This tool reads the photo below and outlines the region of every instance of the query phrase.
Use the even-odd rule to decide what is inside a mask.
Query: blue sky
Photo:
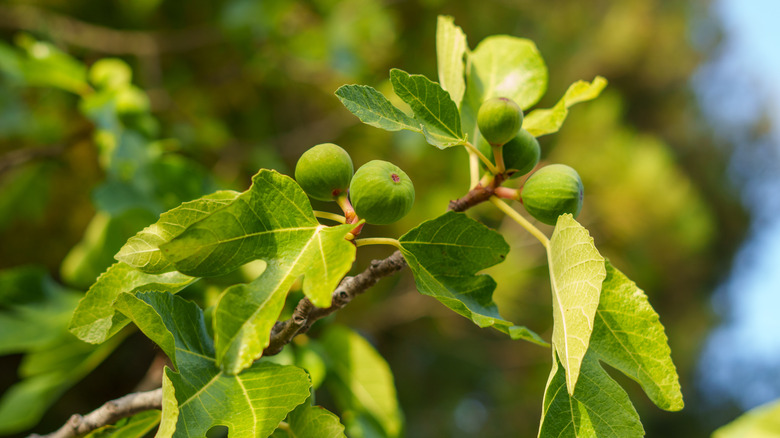
[[[743,187],[743,200],[753,216],[753,223],[747,240],[737,255],[728,278],[717,290],[713,299],[714,309],[721,318],[721,325],[713,331],[700,358],[699,379],[701,390],[712,399],[734,401],[746,409],[780,397],[780,250],[780,0],[716,0],[712,12],[724,30],[724,38],[716,54],[695,76],[693,84],[704,110],[713,123],[713,129],[737,147],[731,165],[731,177]],[[767,117],[773,129],[758,138],[749,132],[760,116]]]

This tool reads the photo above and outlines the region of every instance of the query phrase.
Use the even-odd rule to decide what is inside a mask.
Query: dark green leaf
[[[115,312],[113,302],[121,293],[142,290],[166,291],[174,293],[179,291],[198,279],[176,272],[171,272],[157,275],[143,273],[123,263],[116,263],[103,274],[98,279],[89,289],[78,305],[74,313],[69,326],[70,331],[85,342],[100,343],[112,336],[128,323],[127,318]]]
[[[460,115],[457,106],[452,100],[449,93],[442,89],[438,83],[433,82],[421,75],[411,75],[399,69],[392,69],[390,73],[390,80],[396,94],[413,109],[415,121],[422,126],[422,131],[429,143],[440,148],[444,148],[462,143],[465,139],[461,129]]]
[[[644,437],[644,431],[639,417],[624,390],[606,372],[592,355],[586,355],[582,362],[580,379],[573,396],[567,392],[567,374],[553,349],[553,365],[545,392],[539,438],[579,438],[583,437],[624,438]]]
[[[150,410],[135,415],[129,418],[120,420],[117,424],[102,427],[88,434],[83,438],[144,438],[153,428],[159,424],[161,415],[160,411],[156,410]]]
[[[304,370],[293,366],[283,366],[259,361],[237,375],[227,375],[216,366],[213,343],[207,332],[202,312],[195,304],[168,293],[149,292],[134,294],[122,294],[117,300],[117,307],[132,319],[139,328],[165,351],[178,371],[166,369],[163,381],[163,398],[162,421],[157,437],[181,437],[204,436],[214,425],[228,426],[231,438],[250,438],[269,436],[288,413],[309,397],[310,380]]]
[[[290,413],[285,421],[273,434],[271,438],[346,438],[344,434],[344,427],[340,422],[338,417],[320,406],[312,406],[309,400],[298,407]]]
[[[359,118],[362,122],[388,131],[409,130],[417,132],[421,132],[420,124],[396,107],[382,94],[372,87],[361,85],[343,85],[335,93],[347,109]]]
[[[495,325],[509,327],[511,323],[501,318],[492,297],[496,284],[494,280],[487,275],[477,275],[478,272],[503,261],[509,249],[508,245],[500,234],[469,218],[463,213],[449,212],[439,217],[425,222],[408,232],[399,239],[402,253],[414,275],[415,281],[420,292],[435,298],[454,311],[470,319],[481,328]]]

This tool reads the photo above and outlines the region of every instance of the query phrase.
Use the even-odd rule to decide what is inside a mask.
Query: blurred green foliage
[[[332,93],[345,83],[370,84],[385,93],[389,67],[436,78],[434,38],[437,14],[450,14],[466,32],[471,47],[488,35],[502,33],[534,39],[549,68],[550,88],[537,107],[551,108],[572,81],[603,75],[610,81],[606,93],[597,100],[574,108],[560,133],[540,138],[543,163],[560,162],[576,168],[585,182],[585,202],[580,221],[590,229],[603,253],[646,291],[665,324],[689,406],[697,406],[691,371],[710,319],[704,302],[741,238],[746,219],[723,176],[728,151],[715,148],[692,100],[687,80],[703,56],[691,46],[692,23],[707,1],[639,0],[629,2],[557,0],[427,1],[420,2],[239,0],[174,2],[157,0],[100,2],[39,0],[0,3],[0,269],[38,265],[67,287],[83,290],[109,265],[125,240],[169,208],[219,188],[244,190],[259,167],[290,173],[299,154],[317,143],[334,142],[349,150],[357,166],[376,158],[392,161],[408,172],[418,191],[412,213],[393,226],[367,228],[366,233],[396,236],[445,210],[448,202],[468,189],[467,155],[460,149],[438,151],[414,133],[389,133],[359,124]],[[393,371],[409,437],[532,436],[537,428],[550,352],[536,346],[510,342],[474,326],[413,289],[410,272],[385,280],[336,316],[369,337]],[[507,316],[549,337],[551,328],[549,289],[543,249],[487,205],[471,213],[504,232],[512,248],[506,261],[490,270],[500,285],[494,298]],[[635,387],[632,395],[649,436],[704,436],[694,408],[675,414],[658,411]],[[130,381],[111,394],[75,387],[80,396],[59,402],[45,418],[40,430],[55,429],[73,412],[85,412],[134,388]],[[113,354],[127,359],[130,347],[145,351],[129,362],[143,374],[153,347],[136,341]],[[218,279],[190,293],[206,305],[212,303]],[[127,379],[106,365],[85,380]],[[363,248],[359,269],[388,249]],[[4,375],[13,376],[20,356],[0,361]],[[4,376],[0,388],[4,392],[14,380]],[[315,208],[334,210],[333,206],[315,202]]]

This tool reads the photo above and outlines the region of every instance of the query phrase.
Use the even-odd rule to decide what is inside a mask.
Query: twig
[[[187,51],[203,46],[219,42],[222,37],[212,28],[197,28],[174,32],[159,32],[118,30],[85,22],[51,11],[28,5],[0,5],[0,27],[36,31],[47,34],[68,44],[104,53],[117,55],[156,56],[162,53]]]
[[[84,416],[77,414],[73,415],[61,428],[54,432],[46,435],[31,434],[28,438],[73,438],[81,436],[106,425],[112,424],[119,420],[147,410],[162,409],[162,388],[150,391],[137,393],[132,393],[106,403],[99,408]]]
[[[317,308],[306,297],[299,301],[290,319],[277,322],[272,329],[269,346],[263,351],[263,356],[271,356],[279,353],[296,335],[307,333],[314,322],[331,314],[344,307],[356,297],[375,285],[380,279],[395,273],[408,266],[400,251],[396,251],[390,256],[381,260],[373,260],[368,268],[353,277],[345,277],[333,293],[331,306],[327,308]],[[152,391],[130,394],[105,404],[100,408],[85,416],[75,415],[59,430],[49,435],[31,435],[27,438],[65,438],[78,437],[98,428],[145,410],[161,409],[162,401],[162,389]],[[462,198],[450,202],[448,210],[463,211],[489,199],[501,181],[499,175],[486,186],[478,185]]]
[[[277,323],[272,330],[270,345],[263,351],[263,356],[275,355],[297,335],[306,333],[314,322],[331,314],[347,305],[354,297],[364,292],[375,284],[382,278],[390,275],[405,267],[406,263],[400,252],[396,251],[390,256],[381,260],[373,260],[368,268],[354,277],[346,277],[333,293],[331,306],[327,308],[317,308],[306,298],[301,299],[295,309],[291,318],[285,321]]]
[[[315,321],[331,314],[347,305],[352,299],[374,285],[382,278],[393,274],[406,266],[406,262],[399,250],[383,260],[373,260],[368,268],[354,277],[346,277],[332,295],[331,307],[325,308],[319,308],[315,306],[306,298],[301,299],[295,309],[291,318],[287,320],[278,322],[273,327],[269,346],[263,351],[263,356],[269,356],[277,354],[297,335],[306,333]],[[448,210],[457,211],[464,211],[482,202],[488,201],[502,181],[501,176],[497,176],[485,186],[479,184],[463,197],[449,203]]]
[[[66,148],[62,145],[58,145],[56,146],[18,149],[7,153],[0,157],[0,176],[14,168],[18,167],[34,160],[54,158],[60,156]]]

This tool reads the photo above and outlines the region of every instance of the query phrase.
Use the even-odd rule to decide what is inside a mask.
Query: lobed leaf
[[[405,234],[399,239],[402,253],[413,273],[418,290],[425,295],[432,296],[457,313],[470,319],[480,327],[495,326],[511,326],[512,324],[501,317],[491,297],[497,283],[487,275],[477,275],[478,272],[503,261],[509,249],[508,245],[500,234],[469,218],[463,213],[449,212],[439,217],[425,222]]]
[[[639,383],[652,401],[662,409],[674,411],[683,409],[683,401],[677,371],[671,359],[667,338],[658,316],[649,303],[646,294],[606,260],[606,278],[603,284],[593,332],[590,341],[590,348],[595,357],[619,370]]]
[[[568,114],[568,108],[578,103],[594,99],[598,97],[607,84],[606,79],[598,75],[592,82],[578,81],[570,85],[563,97],[557,102],[555,106],[549,109],[537,109],[529,113],[525,118],[523,122],[523,128],[536,137],[557,132],[562,125]]]
[[[254,176],[252,186],[228,205],[211,213],[185,230],[169,242],[160,246],[164,256],[181,272],[191,275],[209,276],[226,274],[251,261],[261,259],[268,261],[274,260],[284,267],[287,279],[305,274],[303,286],[304,294],[318,307],[330,307],[332,292],[350,268],[355,256],[355,246],[344,238],[355,226],[350,224],[327,228],[317,222],[306,194],[291,178],[270,170],[264,169]]]
[[[568,376],[554,349],[553,351],[553,364],[544,397],[541,423],[538,437],[543,438],[573,438],[588,437],[611,438],[631,438],[644,436],[644,431],[639,417],[625,392],[618,383],[611,378],[590,353],[583,358],[579,382],[573,394],[568,393]]]
[[[300,437],[313,438],[346,438],[344,431],[344,427],[337,416],[325,409],[319,406],[312,406],[309,401],[299,406],[289,414],[285,422],[287,423],[285,427],[279,427],[272,436],[272,438],[296,438]]]
[[[379,128],[389,131],[407,130],[421,132],[420,125],[415,120],[393,105],[387,98],[374,88],[363,85],[343,85],[335,93],[345,107],[364,123]]]
[[[569,213],[559,217],[547,250],[553,301],[553,316],[554,320],[552,342],[566,372],[566,383],[569,396],[574,393],[583,359],[588,349],[603,281],[606,276],[604,260],[595,247],[591,235]]]
[[[441,149],[462,143],[465,139],[461,129],[460,115],[456,105],[451,98],[449,93],[442,89],[440,85],[431,81],[423,75],[411,75],[399,69],[392,69],[390,73],[390,80],[396,95],[409,105],[412,109],[415,121],[422,127],[422,131],[429,143]]]
[[[218,209],[227,205],[237,197],[240,193],[232,191],[219,191],[199,199],[184,203],[179,206],[160,215],[160,219],[154,224],[147,227],[129,239],[116,255],[116,259],[149,274],[158,274],[174,270],[172,264],[165,259],[160,251],[159,246],[171,240],[177,236],[189,226]]]
[[[382,429],[385,437],[392,438],[401,436],[403,419],[398,402],[392,374],[388,364],[366,340],[350,329],[340,326],[332,326],[322,335],[321,344],[326,354],[331,374],[326,381],[339,407],[342,412],[351,411],[368,415],[375,420]]]
[[[459,108],[465,92],[465,76],[464,56],[469,52],[465,34],[461,28],[455,25],[453,17],[440,15],[437,22],[436,41],[438,73],[439,82],[442,88],[449,93],[452,100]]]
[[[176,272],[170,272],[162,274],[147,274],[135,269],[128,265],[120,262],[113,265],[97,279],[80,301],[70,321],[69,330],[81,340],[91,343],[102,343],[115,334],[129,322],[127,318],[115,312],[113,305],[114,300],[122,293],[140,290],[176,293],[192,283],[198,279]]]
[[[162,421],[157,437],[175,437],[206,436],[206,432],[216,425],[227,425],[231,437],[246,438],[270,435],[287,414],[309,397],[310,380],[304,370],[291,366],[282,366],[265,362],[256,363],[238,375],[227,375],[216,366],[213,343],[207,332],[202,312],[195,304],[168,293],[150,292],[135,294],[123,294],[117,301],[118,307],[130,317],[136,325],[168,354],[178,372],[166,368],[163,380],[163,398]]]

